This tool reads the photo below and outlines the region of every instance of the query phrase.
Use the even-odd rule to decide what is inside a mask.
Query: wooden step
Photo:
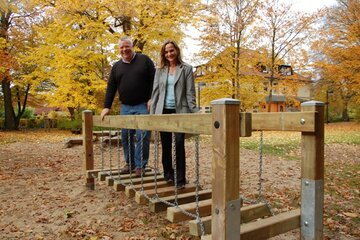
[[[300,208],[295,210],[291,211],[278,214],[278,215],[263,219],[261,219],[255,222],[247,223],[241,225],[240,228],[241,240],[258,240],[267,239],[284,233],[295,229],[300,227]],[[206,235],[201,238],[203,240],[212,240],[212,235]]]
[[[120,174],[118,169],[114,169],[114,167],[112,170],[102,171],[98,173],[98,178],[100,181],[104,181],[107,179],[105,178],[112,175],[113,177],[116,176],[121,175],[121,178],[130,178],[130,175],[131,175],[132,179],[136,177],[135,172],[134,170],[131,174],[124,174]],[[152,169],[148,168],[144,170],[146,173],[149,172],[153,171]],[[111,175],[110,174],[111,172]]]
[[[133,179],[142,178],[136,176],[135,173],[131,173],[133,174],[130,176],[130,174],[118,174],[110,176],[106,176],[105,179],[107,185],[109,186],[113,186],[115,180],[116,181],[120,181],[120,182],[124,180],[132,178]],[[148,177],[153,176],[154,179],[155,172],[150,170],[151,171],[147,170],[144,176],[144,177]],[[158,175],[160,174],[159,172]],[[119,177],[120,175],[120,179]]]
[[[151,182],[143,184],[143,188],[144,190],[155,189],[155,185],[157,185],[157,189],[158,188],[168,187],[170,185],[163,179],[165,178],[161,177],[161,181],[158,177],[156,183],[154,182],[154,178],[152,182]],[[125,188],[125,192],[126,196],[130,198],[134,197],[136,192],[141,190],[142,186],[141,183],[139,184],[126,186]]]
[[[159,212],[167,210],[169,206],[165,203],[157,199],[156,199],[149,201],[149,207],[152,212]],[[178,194],[178,196],[177,200],[178,204],[184,204],[196,201],[195,192],[190,192],[186,193]],[[209,199],[212,197],[212,191],[211,189],[208,189],[204,190],[199,190],[198,195],[199,201]],[[175,201],[175,196],[172,195],[167,197],[164,197],[161,199],[167,202],[174,203]]]
[[[196,214],[196,202],[192,202],[192,203],[183,204],[178,207],[171,207],[167,208],[167,218],[170,222],[175,223],[191,219],[193,219],[193,218],[183,213],[183,210],[192,214]],[[199,209],[198,207],[198,209],[200,217],[202,217],[207,216],[211,214],[211,211],[212,199],[206,199],[208,200],[203,200],[198,202]]]
[[[240,212],[241,210],[241,223],[244,223],[249,222],[256,219],[262,218],[266,216],[270,216],[272,214],[266,205],[267,204],[261,203],[257,203],[259,204],[255,204],[247,206],[241,207]],[[192,220],[190,221],[189,222],[189,231],[191,235],[196,236],[201,236],[201,228],[200,223],[196,220]],[[211,234],[211,215],[206,217],[201,218],[204,228],[204,233],[207,234]]]
[[[114,181],[113,186],[114,190],[117,191],[125,191],[126,186],[131,185],[137,185],[141,184],[142,181],[144,183],[142,184],[154,182],[154,176],[146,176],[141,179],[141,177],[133,178],[122,179],[121,181],[117,180]],[[164,177],[162,176],[158,176],[157,179],[157,181],[163,181],[164,179]]]
[[[170,187],[166,187],[158,189],[156,193],[155,190],[156,189],[153,189],[145,191],[145,193],[150,197],[152,197],[156,195],[157,193],[158,197],[164,197],[168,196],[175,195],[175,187],[173,186],[168,186]],[[148,199],[146,198],[144,194],[143,194],[139,191],[137,191],[135,195],[135,201],[139,204],[146,204],[148,203]],[[186,183],[185,188],[182,189],[177,191],[178,193],[179,194],[196,191],[195,190],[196,188],[195,184],[187,184]]]

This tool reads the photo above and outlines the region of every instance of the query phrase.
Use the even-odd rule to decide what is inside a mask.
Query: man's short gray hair
[[[130,44],[133,48],[133,43],[132,39],[128,36],[123,36],[125,37],[121,37],[119,43],[125,41],[129,43],[130,43]]]

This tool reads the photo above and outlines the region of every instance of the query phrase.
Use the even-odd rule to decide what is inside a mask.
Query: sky
[[[196,29],[189,27],[186,32],[189,36],[184,41],[186,45],[182,50],[182,56],[185,61],[193,65],[196,65],[197,63],[192,61],[193,57],[199,52],[200,48],[199,42],[195,39],[199,37],[199,33]],[[288,2],[292,2],[294,5],[294,10],[307,12],[310,13],[315,11],[321,8],[330,6],[335,4],[337,0],[282,0]]]

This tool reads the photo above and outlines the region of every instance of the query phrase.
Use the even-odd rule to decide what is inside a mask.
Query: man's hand
[[[105,115],[109,115],[108,114],[110,110],[109,108],[104,108],[101,113],[101,120],[104,120]]]
[[[147,109],[150,114],[151,102],[151,100],[152,99],[148,100],[147,105]]]

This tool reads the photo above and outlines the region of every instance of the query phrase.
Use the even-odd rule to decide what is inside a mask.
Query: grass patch
[[[360,145],[360,124],[358,123],[352,122],[350,123],[338,123],[325,125],[325,143],[328,144],[335,143]]]
[[[273,131],[269,132],[263,131],[263,154],[271,155],[281,157],[288,159],[300,159],[301,143],[301,132],[277,132]],[[324,138],[326,144],[331,144],[335,143],[342,144],[347,144],[360,145],[360,124],[356,123],[337,123],[325,125],[325,133]],[[251,137],[240,138],[240,144],[241,148],[255,151],[259,151],[260,145],[260,139],[261,135],[260,132],[253,132]]]

